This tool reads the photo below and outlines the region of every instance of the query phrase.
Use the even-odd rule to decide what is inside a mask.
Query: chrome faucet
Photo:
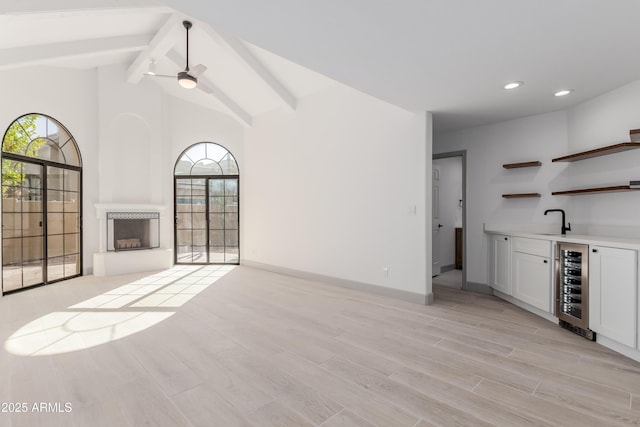
[[[562,215],[562,221],[561,234],[565,236],[567,231],[571,231],[571,228],[570,223],[566,223],[568,224],[566,225],[565,218],[566,220],[565,211],[561,209],[549,209],[545,210],[544,215],[546,215],[550,212],[560,212]]]

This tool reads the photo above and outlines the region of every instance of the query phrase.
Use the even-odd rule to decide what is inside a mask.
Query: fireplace
[[[106,217],[107,221],[107,251],[126,251],[151,249],[159,247],[159,212],[107,212]]]

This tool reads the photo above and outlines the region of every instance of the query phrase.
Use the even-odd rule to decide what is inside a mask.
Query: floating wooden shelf
[[[541,197],[541,193],[516,193],[512,194],[502,194],[503,199],[504,198],[524,198]]]
[[[552,159],[552,162],[572,162],[621,152],[640,148],[640,142],[626,142],[581,152],[557,158]]]
[[[503,164],[503,168],[508,169],[520,168],[541,166],[543,164],[539,161],[532,161],[528,162],[523,162],[517,163]]]
[[[589,188],[572,190],[552,192],[552,195],[578,195],[582,194],[605,193],[618,192],[635,191],[640,190],[640,188],[632,188],[627,185],[622,185],[618,186],[614,186],[594,188]]]

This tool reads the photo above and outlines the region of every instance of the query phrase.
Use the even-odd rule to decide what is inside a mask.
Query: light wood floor
[[[0,425],[85,426],[392,426],[517,425],[610,426],[640,424],[640,365],[494,297],[435,286],[435,305],[423,306],[243,267],[226,272],[211,268],[178,270],[145,278],[135,275],[106,279],[85,277],[0,298],[0,336],[4,345],[0,353],[0,401],[29,404],[44,402],[71,403],[71,413],[0,413]],[[110,327],[105,316],[117,319]]]

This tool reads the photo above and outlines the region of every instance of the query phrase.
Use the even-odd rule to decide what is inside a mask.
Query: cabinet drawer
[[[547,240],[536,239],[519,237],[514,237],[512,240],[512,249],[518,252],[541,256],[550,258],[552,256],[551,249],[551,241]]]

